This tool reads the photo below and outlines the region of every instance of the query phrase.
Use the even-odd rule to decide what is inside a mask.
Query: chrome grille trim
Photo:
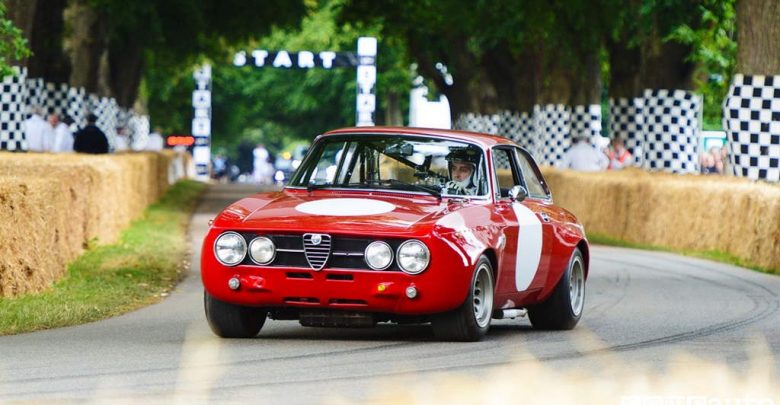
[[[325,265],[330,255],[331,245],[331,236],[326,234],[317,234],[308,233],[303,235],[303,242],[305,257],[311,268],[316,271],[321,270]],[[311,241],[314,235],[318,235],[321,237],[321,241],[317,246]]]

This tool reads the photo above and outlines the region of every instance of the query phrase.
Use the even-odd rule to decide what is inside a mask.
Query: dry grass
[[[10,297],[25,293],[41,291],[64,274],[66,263],[78,256],[89,243],[114,243],[121,231],[134,219],[138,218],[147,206],[157,200],[169,185],[168,167],[175,158],[173,154],[142,153],[113,155],[41,154],[22,154],[0,153],[0,233],[2,240],[0,247],[0,296]]]
[[[710,176],[683,176],[631,170],[599,173],[586,173],[545,169],[544,174],[557,204],[573,212],[585,226],[586,231],[635,244],[644,244],[688,251],[720,251],[734,256],[753,266],[773,270],[780,275],[780,187],[773,185],[734,178]]]

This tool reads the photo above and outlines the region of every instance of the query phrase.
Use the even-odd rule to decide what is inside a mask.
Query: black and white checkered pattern
[[[571,137],[585,137],[591,140],[594,140],[601,136],[601,121],[602,117],[601,106],[597,104],[591,105],[579,105],[571,108],[570,126],[571,128]]]
[[[676,173],[699,173],[698,148],[700,132],[700,117],[702,106],[701,97],[684,90],[648,90],[644,92],[643,120],[644,134],[644,148],[645,168],[652,170],[658,170]]]
[[[131,115],[128,122],[128,126],[130,129],[132,145],[145,145],[148,139],[150,131],[150,126],[149,117],[146,115],[141,115],[137,114],[133,111],[131,111]]]
[[[536,153],[538,164],[554,166],[561,162],[566,151],[571,146],[570,133],[570,119],[571,115],[570,110],[566,105],[557,105],[549,104],[547,105],[536,105],[534,108],[534,124],[537,142]]]
[[[747,76],[738,73],[734,78],[728,96],[724,102],[724,112],[723,125],[727,132],[730,161],[737,175],[755,180],[764,180],[772,182],[780,182],[780,76]]]
[[[45,110],[44,113],[55,113],[61,116],[66,111],[68,104],[68,94],[69,86],[66,84],[60,84],[50,83],[46,82],[44,88],[44,94],[43,105]]]
[[[507,137],[533,153],[536,147],[536,141],[532,115],[527,112],[518,112],[504,111],[499,114],[498,134]]]
[[[68,103],[64,113],[72,118],[76,127],[84,127],[87,109],[86,96],[86,92],[84,88],[68,88]]]
[[[499,115],[486,115],[471,113],[467,113],[461,115],[455,122],[454,128],[461,130],[475,132],[493,134],[497,134],[499,126]]]
[[[27,95],[26,104],[30,113],[32,108],[38,108],[45,109],[45,84],[43,78],[26,78],[26,91]]]
[[[101,97],[97,107],[93,112],[98,118],[97,125],[105,134],[108,139],[110,145],[114,146],[116,134],[117,116],[119,108],[115,99],[107,97]]]
[[[643,142],[644,142],[643,113],[644,99],[640,97],[638,98],[618,98],[609,100],[610,112],[610,121],[609,126],[611,138],[618,137],[624,141],[626,147],[631,153],[637,163],[641,163]]]
[[[27,149],[26,141],[24,136],[23,123],[26,117],[26,69],[16,69],[16,75],[5,77],[0,85],[0,150],[17,151],[22,151]]]

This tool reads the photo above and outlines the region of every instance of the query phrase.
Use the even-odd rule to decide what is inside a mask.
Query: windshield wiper
[[[306,188],[307,192],[310,192],[314,190],[330,188],[336,186],[336,185],[330,183],[316,184],[310,184],[312,183],[308,184]]]
[[[425,192],[434,196],[440,201],[443,199],[440,192],[430,187],[409,183],[394,179],[387,179],[385,180],[381,180],[380,183],[385,182],[392,184],[399,185],[413,189],[413,190]]]

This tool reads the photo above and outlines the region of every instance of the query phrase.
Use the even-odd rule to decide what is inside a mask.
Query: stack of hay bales
[[[122,229],[141,215],[146,207],[157,200],[171,183],[167,174],[168,167],[181,156],[170,153],[140,153],[109,155],[54,154],[15,154],[0,152],[0,261],[0,296],[10,297],[43,290],[64,275],[67,263],[79,255],[91,240],[101,243],[115,242]]]
[[[766,183],[758,183],[743,179],[717,176],[677,175],[647,172],[635,169],[611,172],[593,173],[562,171],[548,168],[543,171],[556,203],[574,213],[583,224],[587,232],[630,242],[691,251],[708,251],[715,250],[731,254],[749,264],[780,272],[780,187]]]

